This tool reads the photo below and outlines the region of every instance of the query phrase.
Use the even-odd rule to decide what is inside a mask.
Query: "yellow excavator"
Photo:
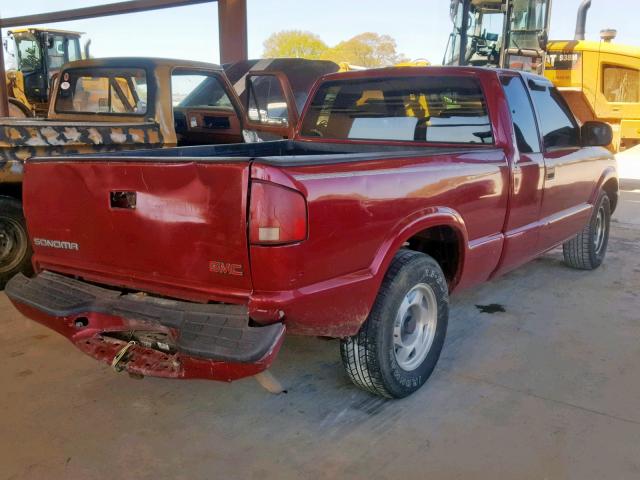
[[[576,32],[573,40],[548,40],[551,11],[551,0],[450,0],[451,19],[454,27],[449,39],[443,65],[470,65],[517,69],[543,74],[554,83],[580,121],[599,120],[607,122],[612,126],[614,137],[610,149],[616,152],[640,144],[640,48],[616,44],[613,40],[616,34],[615,30],[602,30],[600,40],[585,41],[586,18],[592,0],[583,0],[577,12]]]
[[[5,61],[6,81],[8,89],[11,116],[45,116],[47,111],[52,78],[65,63],[88,57],[89,42],[85,43],[83,52],[80,46],[81,32],[30,27],[10,30],[7,37],[2,39]]]

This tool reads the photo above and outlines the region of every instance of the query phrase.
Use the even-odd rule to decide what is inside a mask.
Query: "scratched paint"
[[[31,125],[8,124],[0,125],[0,179],[6,175],[13,177],[17,174],[21,174],[21,167],[17,166],[16,162],[20,163],[31,156],[45,156],[81,153],[96,153],[127,149],[156,148],[172,145],[165,145],[162,133],[158,124],[106,126],[92,125],[66,125],[58,123],[52,124],[44,120],[41,125]]]

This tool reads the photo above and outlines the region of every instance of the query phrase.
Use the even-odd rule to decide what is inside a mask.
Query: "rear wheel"
[[[431,374],[438,360],[445,339],[448,317],[448,287],[440,266],[433,258],[418,252],[403,250],[396,255],[387,273],[368,318],[357,335],[341,340],[341,350],[343,365],[354,384],[372,393],[389,398],[399,398],[407,396],[421,387]]]
[[[590,221],[578,235],[563,244],[563,253],[565,263],[573,268],[585,270],[592,270],[600,266],[604,259],[608,243],[611,213],[610,200],[606,192],[601,191],[597,201]]]
[[[27,233],[26,225],[22,210],[21,202],[15,199],[7,197],[0,197],[0,288],[3,289],[8,280],[18,273],[21,272],[28,274],[32,273],[31,263],[31,255],[32,253]]]

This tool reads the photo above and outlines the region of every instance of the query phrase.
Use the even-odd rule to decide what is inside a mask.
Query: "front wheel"
[[[31,273],[31,248],[27,233],[26,225],[22,210],[21,202],[15,199],[7,197],[0,197],[0,289],[4,289],[7,282],[15,275],[20,272],[27,274]]]
[[[342,361],[347,373],[354,384],[372,393],[389,398],[402,398],[418,390],[428,379],[435,367],[443,347],[448,321],[448,287],[442,270],[434,259],[422,253],[402,249],[395,257],[386,275],[369,316],[357,335],[341,340]]]
[[[597,201],[590,221],[578,235],[563,244],[563,254],[565,263],[573,268],[585,270],[593,270],[599,267],[603,263],[607,248],[609,236],[611,212],[610,199],[605,191],[601,191]]]

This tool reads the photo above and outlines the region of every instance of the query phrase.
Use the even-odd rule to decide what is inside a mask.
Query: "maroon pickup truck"
[[[433,372],[446,336],[449,294],[496,277],[562,244],[567,265],[592,270],[602,263],[607,246],[610,217],[619,198],[615,158],[603,147],[611,142],[611,127],[594,121],[579,126],[560,95],[546,79],[517,72],[468,68],[389,68],[329,75],[319,81],[309,99],[294,140],[34,159],[25,164],[24,199],[28,229],[33,240],[35,277],[16,276],[9,283],[5,292],[22,313],[68,337],[81,351],[133,374],[180,378],[206,378],[229,381],[261,372],[273,362],[286,333],[340,338],[343,364],[354,384],[385,397],[403,397],[418,389]],[[278,106],[256,105],[257,110],[269,111]]]

